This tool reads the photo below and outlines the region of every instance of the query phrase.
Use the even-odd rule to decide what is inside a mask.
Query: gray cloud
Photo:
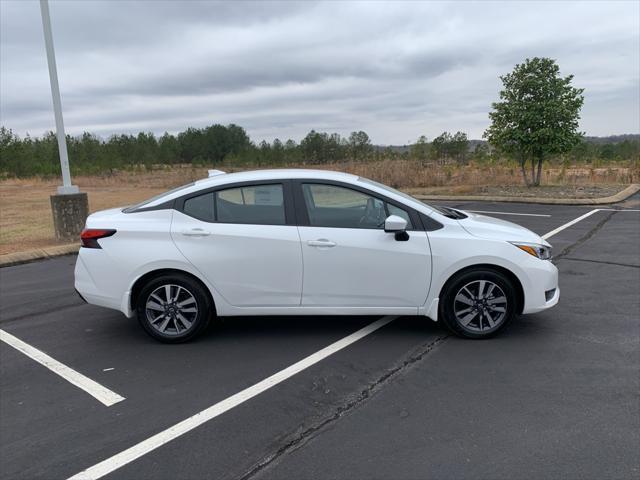
[[[51,11],[66,126],[72,135],[87,130],[106,136],[112,133],[138,131],[178,131],[215,122],[241,124],[256,141],[277,137],[299,139],[312,127],[346,134],[353,129],[365,129],[377,143],[407,143],[424,134],[431,138],[445,130],[464,130],[477,139],[488,124],[487,113],[500,88],[499,75],[509,72],[515,64],[530,56],[549,56],[557,59],[564,74],[575,74],[575,85],[587,88],[581,126],[590,136],[640,131],[639,105],[640,73],[640,5],[636,2],[449,2],[177,2],[165,1],[71,2],[52,0]],[[38,2],[4,0],[0,2],[0,123],[19,133],[39,134],[54,127]]]

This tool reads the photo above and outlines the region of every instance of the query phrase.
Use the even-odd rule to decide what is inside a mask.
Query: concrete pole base
[[[80,233],[84,227],[86,219],[88,215],[88,197],[86,193],[75,193],[71,194],[58,194],[50,196],[56,240],[74,241],[78,241]]]

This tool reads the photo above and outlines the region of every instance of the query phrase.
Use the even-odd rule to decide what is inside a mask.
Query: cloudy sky
[[[431,139],[445,130],[467,132],[471,138],[480,138],[488,123],[487,113],[501,86],[498,77],[529,56],[547,56],[557,59],[563,74],[575,74],[574,85],[586,88],[581,127],[589,136],[640,132],[640,1],[535,2],[337,2],[270,2],[70,1],[51,0],[50,8],[67,133],[93,132],[105,137],[116,132],[174,132],[215,123],[236,123],[246,128],[253,140],[300,139],[311,129],[347,134],[354,130],[366,130],[376,144],[405,144],[424,134]],[[54,125],[39,5],[36,1],[0,1],[0,123],[18,133],[40,135]]]

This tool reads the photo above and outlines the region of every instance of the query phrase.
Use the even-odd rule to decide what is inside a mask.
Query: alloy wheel
[[[198,309],[197,302],[193,294],[188,290],[182,286],[173,284],[165,284],[157,288],[148,296],[145,307],[146,318],[151,326],[160,333],[164,335],[173,336],[180,335],[190,330],[198,315]]]
[[[489,280],[475,280],[462,287],[457,293],[454,299],[454,313],[457,321],[461,327],[468,331],[476,333],[480,332],[485,333],[497,329],[503,322],[506,316],[508,304],[506,295],[499,285]]]

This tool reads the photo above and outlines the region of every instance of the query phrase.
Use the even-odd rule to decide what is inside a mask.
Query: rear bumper
[[[122,311],[129,317],[131,312],[122,310],[122,306],[123,300],[122,295],[115,295],[111,296],[104,293],[105,289],[101,289],[96,285],[96,281],[92,276],[83,259],[83,250],[81,247],[76,263],[74,273],[75,278],[74,285],[76,291],[81,298],[87,303],[116,310]]]

